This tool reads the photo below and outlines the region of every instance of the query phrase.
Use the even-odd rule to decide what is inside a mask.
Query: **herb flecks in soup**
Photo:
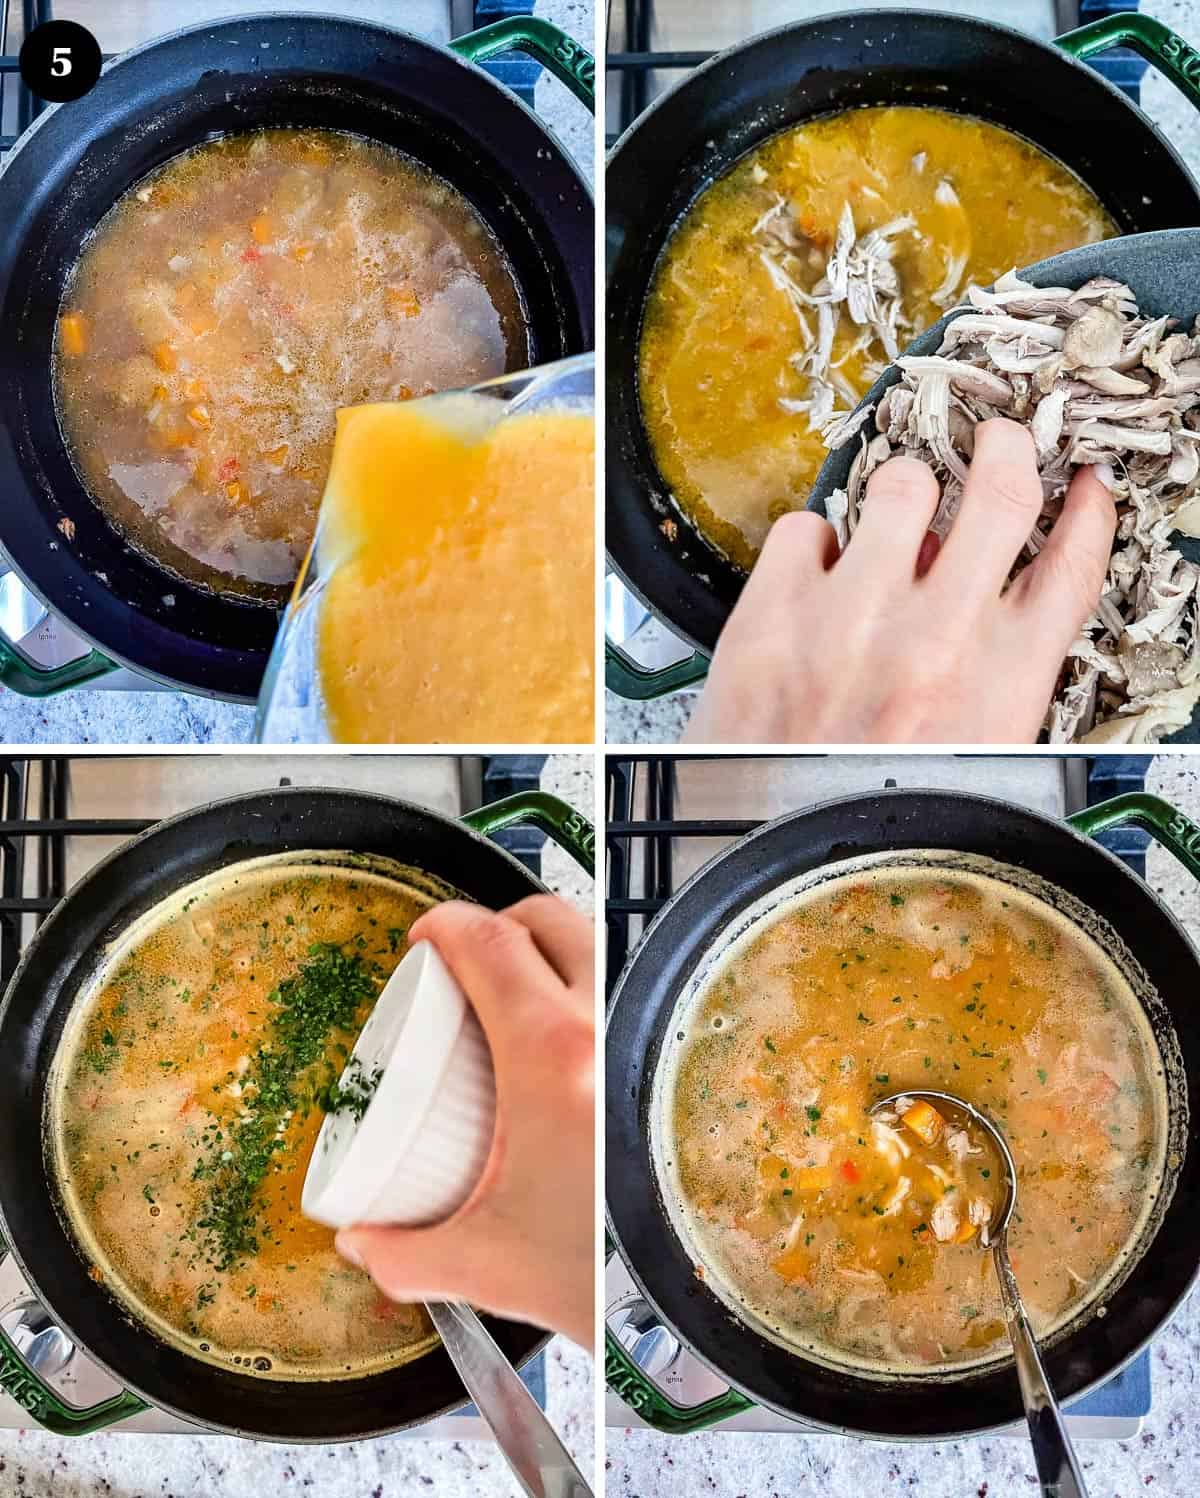
[[[475,382],[527,364],[530,349],[520,293],[502,248],[465,198],[414,160],[379,144],[329,130],[270,129],[225,138],[195,148],[157,170],[117,202],[86,245],[62,304],[55,362],[55,388],[62,427],[83,482],[109,516],[140,546],[184,576],[227,592],[268,593],[292,582],[309,543],[329,461],[337,408],[373,400],[399,400]]]
[[[821,431],[833,413],[850,411],[897,352],[959,300],[969,284],[988,285],[1005,271],[1117,233],[1116,226],[1090,191],[1066,168],[1026,141],[994,125],[935,109],[902,106],[861,108],[787,130],[751,152],[699,198],[673,233],[660,259],[646,305],[640,352],[640,392],[644,418],[659,470],[680,505],[717,546],[742,567],[751,567],[772,520],[804,504],[826,453]]]
[[[418,914],[451,892],[415,871],[358,869],[307,856],[263,860],[207,881],[146,916],[123,941],[72,1019],[56,1060],[50,1095],[49,1148],[68,1217],[98,1280],[168,1340],[201,1357],[279,1378],[348,1376],[399,1363],[433,1345],[432,1328],[420,1307],[394,1305],[334,1252],[332,1232],[300,1215],[300,1191],[326,1106],[340,1104],[335,1084],[378,993],[403,954],[407,929]]]
[[[999,879],[961,870],[885,866],[821,883],[749,930],[678,1021],[682,1036],[661,1096],[667,1175],[684,1231],[711,1285],[787,1344],[831,1360],[891,1372],[986,1359],[1008,1350],[1000,1298],[980,1235],[1001,1195],[1001,1171],[975,1139],[925,1107],[888,1120],[868,1116],[873,1102],[907,1088],[950,1092],[984,1109],[1002,1128],[1018,1165],[1018,1202],[1008,1241],[1034,1328],[1046,1335],[1094,1301],[1128,1260],[1162,1182],[1166,1108],[1161,1062],[1150,1028],[1126,979],[1094,940],[1045,903]]]
[[[342,742],[582,742],[593,737],[594,422],[590,409],[540,408],[498,419],[504,407],[495,398],[465,393],[409,405],[375,405],[342,411],[321,522],[320,563],[330,573],[319,620],[319,676],[333,735]]]

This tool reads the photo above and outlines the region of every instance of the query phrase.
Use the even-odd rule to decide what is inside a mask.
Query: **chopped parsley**
[[[349,1113],[357,1121],[362,1119],[366,1112],[383,1075],[382,1067],[375,1067],[369,1076],[362,1074],[361,1063],[353,1057],[340,1082],[332,1082],[320,1101],[327,1113]]]
[[[358,953],[349,955],[335,944],[314,944],[296,974],[280,983],[269,997],[276,1010],[267,1027],[267,1037],[241,1083],[242,1098],[249,1116],[232,1118],[224,1129],[209,1130],[207,1155],[198,1161],[192,1177],[207,1183],[206,1200],[193,1232],[201,1252],[216,1269],[222,1272],[259,1249],[259,1190],[270,1169],[275,1154],[286,1147],[286,1117],[314,1101],[305,1074],[323,1058],[332,1031],[350,1029],[363,1005],[377,996],[377,981]]]

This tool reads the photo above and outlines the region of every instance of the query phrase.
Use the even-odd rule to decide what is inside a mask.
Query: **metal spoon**
[[[462,1303],[432,1302],[425,1307],[468,1393],[491,1429],[509,1465],[529,1498],[593,1498],[592,1492],[533,1397],[472,1309]]]
[[[1007,1234],[1016,1203],[1017,1173],[1015,1162],[1003,1133],[987,1114],[959,1097],[944,1092],[928,1090],[911,1090],[890,1095],[871,1106],[872,1115],[905,1099],[929,1101],[942,1112],[953,1110],[973,1121],[989,1138],[1004,1169],[1006,1196],[988,1229],[994,1263],[999,1282],[1037,1470],[1045,1498],[1087,1498],[1083,1478],[1057,1403],[1046,1376],[1022,1302],[1009,1257]]]

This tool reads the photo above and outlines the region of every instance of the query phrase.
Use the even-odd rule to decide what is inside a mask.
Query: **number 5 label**
[[[34,28],[27,37],[20,51],[19,64],[21,78],[32,94],[42,101],[59,104],[80,100],[94,87],[101,73],[102,59],[99,43],[85,27],[71,21],[50,21]]]

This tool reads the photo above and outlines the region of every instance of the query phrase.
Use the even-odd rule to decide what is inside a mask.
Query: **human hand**
[[[756,742],[778,743],[1035,742],[1068,649],[1100,598],[1116,526],[1113,496],[1092,468],[1078,469],[1047,545],[1007,588],[1007,578],[1043,506],[1034,445],[1028,429],[1001,417],[976,426],[974,455],[958,514],[941,548],[929,530],[940,496],[934,473],[924,462],[901,456],[882,464],[870,478],[859,524],[841,556],[831,524],[813,512],[789,513],[776,522],[718,644],[709,678],[685,737],[703,743]]]
[[[396,1301],[461,1300],[496,1314],[563,1332],[586,1348],[592,1344],[595,1264],[594,1209],[594,935],[591,922],[558,898],[538,894],[498,914],[461,900],[439,904],[414,923],[408,940],[432,941],[469,999],[488,1038],[496,1075],[496,1125],[491,1151],[481,1179],[467,1202],[445,1222],[422,1228],[360,1227],[340,1231],[335,1246],[344,1257],[368,1271],[381,1291]]]

